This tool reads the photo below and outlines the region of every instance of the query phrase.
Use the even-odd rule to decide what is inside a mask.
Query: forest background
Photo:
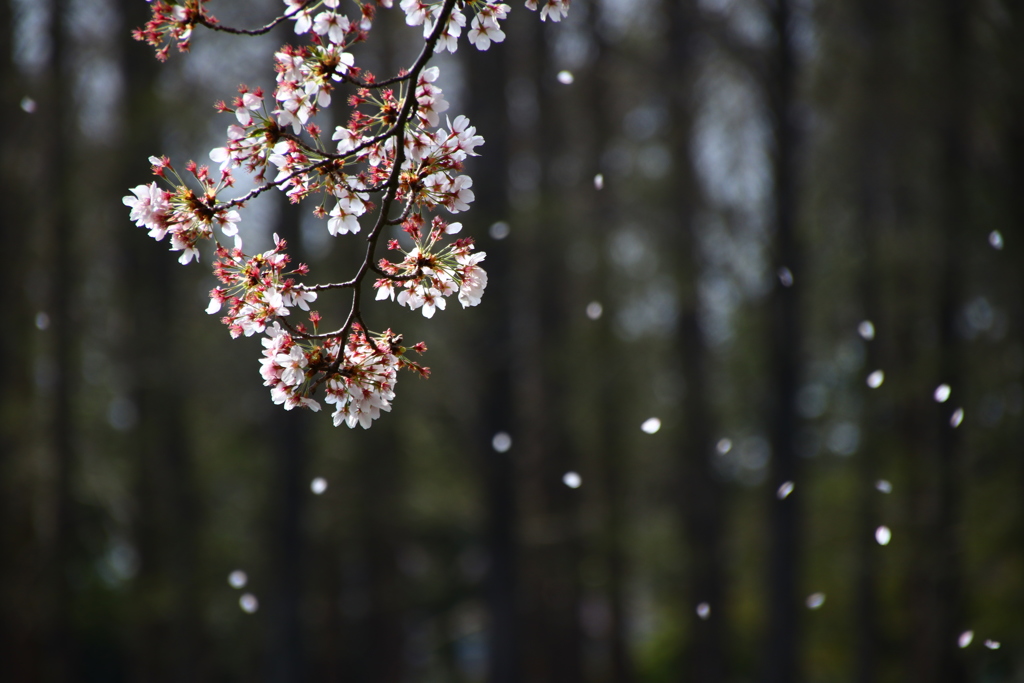
[[[258,375],[256,340],[233,341],[204,308],[213,279],[205,265],[184,267],[132,224],[120,197],[149,178],[148,155],[204,161],[228,123],[211,109],[240,83],[271,88],[271,51],[293,37],[287,25],[259,40],[199,33],[191,52],[161,64],[129,35],[149,11],[142,0],[0,1],[0,185],[7,296],[0,353],[0,678],[11,681],[700,682],[1024,681],[1024,4],[1003,0],[576,0],[567,19],[555,25],[514,4],[504,44],[437,57],[452,113],[467,113],[487,142],[469,166],[478,198],[463,222],[487,255],[490,283],[481,306],[427,320],[392,305],[366,314],[429,344],[430,381],[402,376],[394,409],[366,431],[332,427],[327,417],[273,407]],[[280,232],[318,275],[342,272],[356,257],[307,212],[271,195],[254,202],[242,221],[257,246]],[[388,11],[358,62],[384,74],[412,61],[419,34]],[[210,9],[230,26],[260,26],[284,7],[273,0],[219,0]]]

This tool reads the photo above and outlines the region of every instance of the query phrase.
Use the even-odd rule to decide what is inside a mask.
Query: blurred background
[[[554,683],[1024,682],[1024,4],[1002,0],[576,0],[566,21],[545,24],[514,0],[504,44],[437,57],[451,114],[466,113],[488,142],[469,166],[477,201],[461,219],[487,255],[490,283],[480,308],[451,307],[428,321],[391,303],[367,306],[366,322],[428,343],[432,379],[400,376],[394,410],[365,431],[331,427],[329,416],[275,408],[259,375],[257,339],[233,340],[206,307],[210,259],[185,267],[130,222],[120,197],[149,180],[148,155],[205,161],[233,119],[212,109],[241,83],[273,90],[272,51],[295,36],[288,25],[259,40],[197,32],[192,51],[161,64],[128,34],[148,18],[143,0],[5,0],[0,3],[0,185],[7,300],[0,343],[0,676],[4,681],[294,681]],[[278,231],[319,282],[346,275],[354,264],[356,239],[329,238],[325,223],[273,193],[251,203],[242,220],[249,250],[265,249]],[[356,63],[384,75],[412,61],[420,33],[386,11]],[[229,25],[256,27],[284,8],[274,0],[217,0],[209,8]],[[332,322],[349,304],[322,295],[316,307]]]

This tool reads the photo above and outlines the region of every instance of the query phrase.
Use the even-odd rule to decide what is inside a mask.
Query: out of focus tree
[[[224,134],[210,107],[241,82],[272,89],[267,53],[295,36],[284,26],[262,40],[216,35],[160,66],[127,32],[144,21],[148,3],[131,0],[11,0],[0,4],[3,235],[10,292],[0,350],[4,391],[0,397],[0,645],[7,677],[17,681],[337,680],[494,681],[1011,681],[1021,677],[1024,597],[1024,426],[1024,304],[1020,241],[1024,216],[1023,11],[1012,2],[847,0],[829,3],[667,0],[578,2],[557,26],[513,6],[502,44],[437,57],[453,112],[466,112],[487,142],[467,165],[477,196],[466,229],[478,238],[491,279],[483,305],[437,324],[404,310],[397,317],[409,340],[428,339],[434,374],[426,383],[405,377],[394,409],[363,435],[273,407],[254,367],[262,347],[252,339],[231,342],[215,319],[197,314],[214,282],[199,269],[182,269],[130,222],[119,198],[143,176],[150,153],[203,160]],[[278,231],[318,276],[345,278],[346,245],[280,197],[253,206],[250,240],[262,250]],[[379,10],[380,43],[361,46],[356,60],[379,73],[409,62],[421,35],[398,11]],[[217,0],[209,7],[225,22],[258,26],[285,5]]]

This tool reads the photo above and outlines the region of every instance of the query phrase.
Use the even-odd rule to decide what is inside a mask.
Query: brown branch
[[[263,35],[269,32],[285,20],[290,18],[299,12],[314,0],[307,0],[301,4],[298,10],[289,14],[284,14],[277,17],[269,23],[257,29],[239,29],[225,26],[213,22],[210,18],[201,15],[197,17],[195,23],[203,26],[211,30],[237,35],[254,36]]]
[[[405,159],[405,125],[414,114],[417,105],[414,87],[409,87],[400,112],[387,137],[397,134],[392,170],[384,186],[385,193],[382,199],[376,223],[367,236],[367,247],[364,259],[355,276],[347,283],[353,291],[351,308],[344,324],[337,332],[330,335],[344,338],[351,330],[353,324],[358,321],[365,333],[367,329],[361,315],[360,298],[363,281],[368,271],[374,267],[375,249],[383,228],[388,224],[391,207],[395,200],[399,187],[399,179]],[[444,0],[433,31],[426,41],[420,54],[409,71],[408,76],[414,83],[429,60],[441,35],[445,31],[448,20],[457,0]],[[327,376],[336,373],[344,357],[343,348],[325,372]]]

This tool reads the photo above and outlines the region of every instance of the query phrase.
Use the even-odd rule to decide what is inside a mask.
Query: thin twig
[[[295,11],[290,14],[286,13],[277,17],[269,23],[264,26],[257,29],[239,29],[225,26],[212,22],[207,18],[203,16],[198,16],[195,22],[211,30],[237,35],[256,36],[268,33],[285,20],[290,18],[303,9],[314,0],[307,0]]]

